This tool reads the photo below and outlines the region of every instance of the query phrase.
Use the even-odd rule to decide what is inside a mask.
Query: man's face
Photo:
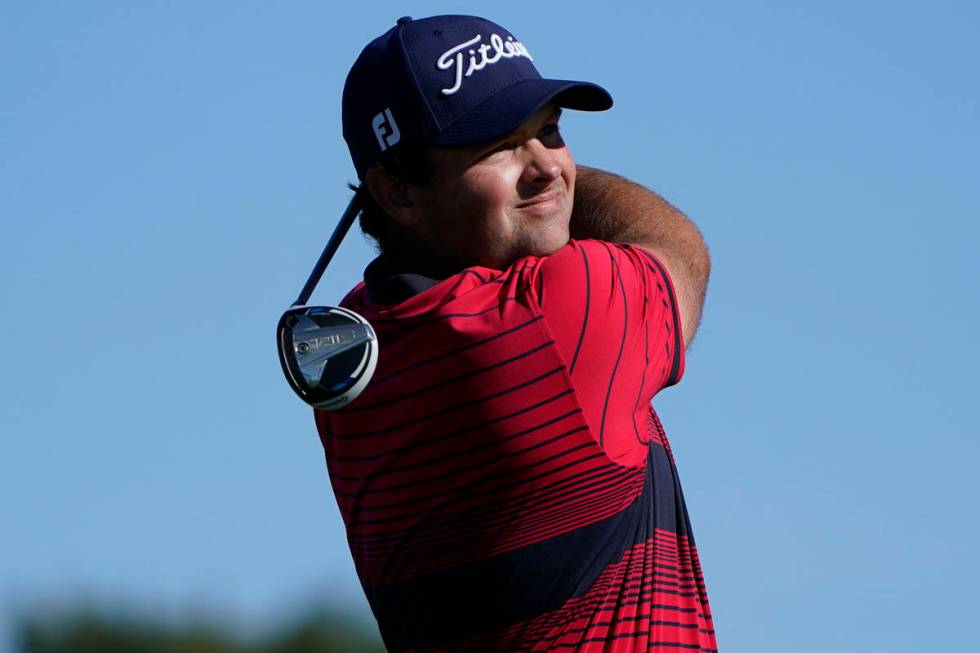
[[[560,109],[548,104],[511,134],[492,142],[470,146],[432,149],[435,178],[430,183],[414,188],[413,202],[418,218],[416,233],[422,245],[438,258],[457,264],[502,268],[524,255],[549,255],[568,243],[575,177],[575,163],[558,130]]]

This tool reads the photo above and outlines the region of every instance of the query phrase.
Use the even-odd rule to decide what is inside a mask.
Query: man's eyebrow
[[[493,149],[511,139],[521,131],[521,127],[511,132],[491,140],[483,142],[478,144],[481,150],[488,150]],[[559,119],[562,114],[562,107],[556,105],[547,117],[546,122]]]

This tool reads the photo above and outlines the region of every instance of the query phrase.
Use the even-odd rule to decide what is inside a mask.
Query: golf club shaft
[[[355,193],[331,236],[301,292],[293,306],[306,304],[332,258],[348,231],[360,210],[359,191]]]

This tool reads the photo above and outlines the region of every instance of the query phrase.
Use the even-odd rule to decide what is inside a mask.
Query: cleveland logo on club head
[[[484,43],[477,48],[468,50],[469,62],[464,74],[464,51],[482,41],[483,36],[479,35],[446,51],[437,59],[436,64],[440,70],[453,70],[454,82],[451,87],[440,89],[444,95],[452,95],[459,91],[464,77],[469,77],[474,73],[498,62],[502,59],[508,59],[516,57],[524,57],[531,61],[533,59],[524,45],[508,35],[505,40],[496,33],[490,35],[488,43]]]

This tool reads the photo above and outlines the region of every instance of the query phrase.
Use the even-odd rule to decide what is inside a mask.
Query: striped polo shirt
[[[374,378],[360,397],[339,412],[316,412],[316,421],[356,569],[389,651],[715,651],[716,644],[704,583],[670,446],[651,402],[656,392],[681,380],[684,366],[683,341],[672,283],[661,263],[645,249],[596,241],[573,241],[549,257],[524,257],[502,271],[474,266],[441,281],[412,274],[387,275],[380,259],[369,265],[362,282],[341,303],[369,319],[379,337],[380,355]]]

